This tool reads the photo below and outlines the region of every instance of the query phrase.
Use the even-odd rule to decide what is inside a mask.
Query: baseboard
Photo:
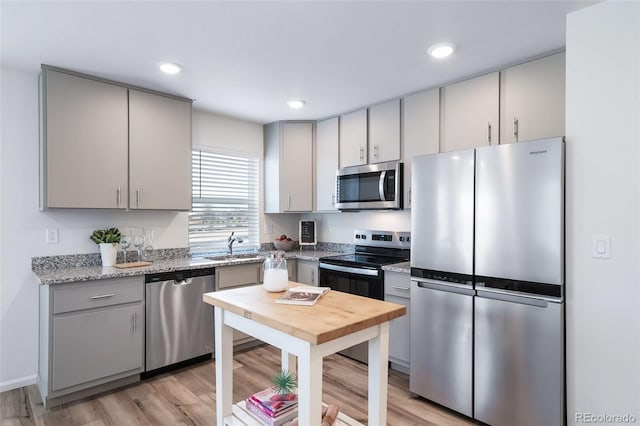
[[[0,392],[4,392],[31,385],[37,383],[37,375],[32,375],[7,381],[0,382]]]

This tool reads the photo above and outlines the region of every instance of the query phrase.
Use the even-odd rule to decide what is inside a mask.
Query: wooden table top
[[[207,293],[203,295],[204,302],[232,312],[314,344],[320,344],[391,320],[406,314],[405,306],[332,290],[327,293],[313,306],[306,306],[274,303],[283,293],[269,293],[260,285],[252,286]],[[304,285],[296,282],[289,282],[290,287]]]

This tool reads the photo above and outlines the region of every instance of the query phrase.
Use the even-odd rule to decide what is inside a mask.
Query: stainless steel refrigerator
[[[412,167],[411,328],[411,391],[461,413],[491,425],[563,425],[565,420],[564,402],[564,143],[561,137],[414,158]]]

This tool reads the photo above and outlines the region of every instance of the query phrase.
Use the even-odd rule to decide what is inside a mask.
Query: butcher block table
[[[327,356],[362,342],[368,341],[368,422],[369,426],[386,425],[387,407],[389,321],[406,314],[405,306],[331,290],[312,306],[305,306],[274,303],[283,293],[269,293],[260,285],[203,294],[204,302],[214,306],[215,320],[216,411],[218,425],[245,424],[235,420],[233,413],[233,328],[241,331],[280,349],[282,353],[282,368],[295,371],[295,355],[297,359],[298,395],[298,417],[300,425],[313,426],[321,424],[323,365],[323,357]],[[289,286],[299,286],[303,284],[289,282]]]

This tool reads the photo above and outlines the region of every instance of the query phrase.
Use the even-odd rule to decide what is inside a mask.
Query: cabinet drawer
[[[385,295],[389,295],[409,299],[410,297],[410,274],[385,271]]]
[[[256,285],[259,281],[259,269],[262,264],[250,264],[246,265],[228,266],[216,268],[215,274],[216,286],[216,290],[234,287],[250,285]]]
[[[138,301],[142,301],[144,296],[143,291],[144,286],[142,277],[101,280],[84,283],[75,283],[54,288],[53,295],[53,313],[55,314],[72,311],[94,308]]]

